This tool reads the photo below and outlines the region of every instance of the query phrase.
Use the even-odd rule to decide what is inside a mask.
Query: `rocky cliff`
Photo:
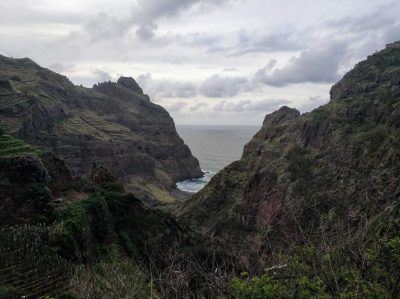
[[[208,251],[206,240],[179,222],[169,213],[148,207],[132,193],[127,193],[123,185],[101,164],[93,164],[86,177],[72,177],[63,160],[28,144],[10,135],[0,126],[0,274],[0,298],[38,298],[50,294],[55,297],[98,298],[98,291],[109,293],[102,297],[119,298],[138,298],[138,287],[145,293],[141,298],[152,297],[155,280],[162,298],[193,298],[189,294],[220,292],[220,290],[207,285],[214,275],[217,265],[223,266],[228,255]],[[101,277],[102,285],[93,286],[98,279],[93,276],[92,271],[100,271],[94,276]],[[103,270],[96,270],[103,263],[107,265]],[[75,295],[66,296],[66,289]],[[88,283],[86,279],[93,279],[93,283]],[[153,284],[148,291],[148,283]],[[142,281],[137,285],[139,276]]]
[[[178,212],[181,217],[204,233],[223,240],[235,252],[249,261],[251,256],[259,260],[271,258],[271,253],[283,250],[287,253],[296,245],[314,243],[321,244],[328,239],[335,246],[348,239],[367,247],[371,239],[385,239],[383,232],[389,235],[399,231],[400,177],[400,41],[358,63],[340,82],[332,86],[330,103],[302,116],[297,110],[286,107],[266,116],[262,128],[245,147],[242,158],[227,167],[215,176],[207,186],[184,205]]]
[[[87,176],[94,162],[102,164],[111,171],[113,175],[123,181],[129,190],[134,191],[143,199],[154,203],[154,199],[172,201],[169,191],[174,188],[176,181],[198,177],[202,175],[197,159],[193,157],[189,149],[178,135],[173,121],[168,112],[158,105],[151,103],[149,98],[132,78],[121,77],[117,83],[107,82],[95,85],[92,89],[75,86],[65,77],[41,67],[29,59],[13,59],[0,56],[0,121],[16,136],[30,144],[51,152],[65,161],[73,176]]]

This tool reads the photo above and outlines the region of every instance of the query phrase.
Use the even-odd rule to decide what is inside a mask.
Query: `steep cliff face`
[[[107,82],[96,85],[91,89],[75,86],[66,78],[40,66],[28,59],[12,59],[0,56],[0,119],[12,133],[30,144],[38,146],[47,151],[51,151],[57,156],[64,159],[73,176],[84,176],[88,174],[94,162],[100,163],[110,170],[112,174],[124,181],[129,190],[134,191],[145,200],[150,201],[155,198],[163,200],[171,200],[169,192],[179,180],[198,177],[202,174],[197,160],[177,134],[174,123],[168,112],[158,105],[151,103],[149,98],[132,78],[121,77],[117,83]]]
[[[86,177],[72,177],[64,162],[50,153],[45,153],[8,134],[0,127],[0,268],[2,273],[0,277],[0,298],[18,298],[23,297],[38,298],[50,293],[56,297],[66,297],[65,291],[76,293],[78,298],[87,287],[79,283],[89,284],[89,290],[84,297],[98,297],[98,293],[80,273],[87,270],[91,272],[104,262],[108,266],[95,275],[97,281],[101,271],[103,286],[96,286],[97,290],[109,289],[106,285],[112,285],[116,288],[105,297],[116,298],[138,298],[137,281],[139,274],[143,279],[143,290],[147,290],[148,281],[157,282],[157,293],[162,293],[161,298],[182,298],[182,294],[195,294],[186,298],[198,297],[198,293],[214,299],[214,292],[220,293],[220,288],[208,285],[216,270],[228,263],[229,256],[219,252],[208,251],[206,240],[179,222],[171,215],[158,209],[149,208],[139,199],[131,193],[127,193],[123,185],[101,164],[94,164]],[[118,286],[112,281],[116,276],[120,282],[121,276],[115,272],[131,274],[128,278]],[[154,290],[139,297],[146,298],[153,296]],[[126,295],[121,296],[118,288],[125,289]],[[134,280],[135,287],[127,287]],[[140,266],[140,273],[134,268]]]
[[[238,253],[261,258],[274,250],[285,249],[287,253],[295,244],[302,244],[328,236],[332,240],[350,237],[355,239],[361,236],[366,243],[370,235],[377,237],[383,231],[399,231],[400,173],[400,43],[394,43],[383,50],[368,57],[366,61],[361,62],[331,89],[331,101],[326,105],[302,115],[297,110],[284,107],[266,117],[262,128],[245,147],[242,158],[228,166],[213,178],[210,183],[183,206],[178,212],[181,217],[204,232],[224,241]]]

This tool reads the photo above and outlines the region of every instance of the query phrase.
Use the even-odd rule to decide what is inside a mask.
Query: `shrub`
[[[151,298],[155,298],[155,292],[152,286],[146,282],[145,276],[139,268],[128,258],[121,257],[117,250],[112,250],[107,257],[96,263],[84,266],[78,266],[70,282],[71,293],[78,298]]]
[[[288,298],[289,293],[289,289],[279,282],[273,281],[269,275],[265,274],[261,276],[257,276],[250,278],[234,278],[232,282],[232,286],[234,297],[238,299],[242,299],[253,298],[255,299],[260,298]]]

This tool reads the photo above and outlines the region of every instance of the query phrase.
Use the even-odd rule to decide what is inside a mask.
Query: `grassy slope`
[[[1,135],[0,136],[0,157],[6,157],[19,156],[28,154],[41,155],[41,151],[33,146],[29,145],[21,140],[13,137],[13,136],[5,134]]]

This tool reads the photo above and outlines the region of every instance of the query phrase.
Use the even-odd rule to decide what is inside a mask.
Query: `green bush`
[[[234,278],[231,282],[232,295],[236,298],[317,298],[372,298],[381,299],[397,298],[400,294],[400,236],[392,236],[387,242],[383,241],[382,246],[374,245],[358,252],[361,256],[356,257],[351,254],[352,249],[350,244],[342,249],[338,246],[326,247],[318,247],[318,245],[305,245],[299,246],[291,253],[279,257],[286,262],[282,268],[270,269],[267,274],[250,277],[246,273],[239,278]],[[364,262],[364,267],[360,267],[360,260]]]
[[[390,259],[395,265],[395,266],[400,268],[400,236],[396,236],[388,241],[388,247]]]
[[[279,282],[273,281],[271,277],[265,274],[266,275],[251,277],[253,278],[234,278],[232,282],[233,293],[235,298],[240,299],[255,298],[253,299],[261,298],[289,298],[289,289]]]
[[[232,282],[232,286],[234,297],[238,299],[244,299],[251,298],[256,299],[269,298],[273,299],[278,298],[297,298],[301,299],[316,298],[331,298],[331,296],[326,293],[324,282],[318,278],[311,280],[306,276],[302,276],[292,279],[282,279],[280,280],[265,274],[261,276],[255,276],[251,278],[234,278]]]
[[[94,250],[98,252],[107,235],[111,233],[110,225],[113,223],[110,217],[107,203],[104,197],[101,193],[96,193],[91,195],[83,201],[71,204],[61,215],[62,229],[58,239],[59,247],[63,249],[63,254],[71,258],[79,260],[85,260],[90,254],[90,258],[95,258],[92,255],[96,254],[96,252],[88,252],[90,246]],[[94,244],[87,243],[89,242]]]

